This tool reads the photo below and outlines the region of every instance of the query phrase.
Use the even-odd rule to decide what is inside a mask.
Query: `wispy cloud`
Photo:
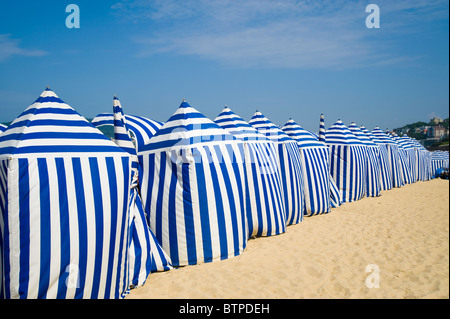
[[[12,39],[10,34],[0,34],[0,62],[4,61],[11,57],[16,56],[24,56],[28,57],[39,56],[43,56],[48,54],[48,52],[43,50],[33,49],[25,49],[20,47],[20,40]]]
[[[294,0],[276,1],[272,0],[222,1],[192,0],[179,1],[171,0],[124,0],[113,4],[112,10],[124,19],[140,23],[149,22],[147,31],[133,36],[132,40],[140,45],[141,49],[136,55],[140,57],[146,57],[162,53],[199,56],[204,58],[218,61],[228,65],[242,67],[313,68],[349,68],[367,65],[388,65],[405,61],[414,61],[417,57],[400,55],[393,50],[395,36],[406,31],[420,19],[448,19],[448,4],[441,0],[421,1],[378,1],[381,12],[382,29],[376,30],[367,30],[365,24],[367,1],[326,1]],[[382,31],[383,37],[372,31]]]

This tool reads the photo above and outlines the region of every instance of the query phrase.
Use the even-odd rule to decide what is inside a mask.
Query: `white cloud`
[[[446,14],[442,0],[426,1],[378,1],[380,7],[382,28],[378,30],[369,30],[365,28],[366,8],[368,1],[314,1],[310,0],[296,1],[254,0],[240,1],[224,0],[220,1],[194,0],[177,1],[173,0],[155,0],[151,1],[135,0],[124,0],[113,5],[112,9],[121,16],[138,23],[149,22],[148,31],[133,36],[132,40],[141,45],[141,50],[135,55],[145,57],[161,53],[173,53],[181,55],[192,55],[218,61],[228,65],[242,67],[321,68],[349,68],[367,65],[389,65],[403,61],[411,61],[418,58],[394,54],[395,36],[403,32],[408,32],[408,28],[423,16],[444,19]]]
[[[5,60],[13,56],[25,56],[29,57],[34,56],[43,56],[49,53],[43,50],[31,49],[24,49],[20,47],[19,48],[20,40],[15,39],[11,39],[10,34],[0,34],[0,62]]]

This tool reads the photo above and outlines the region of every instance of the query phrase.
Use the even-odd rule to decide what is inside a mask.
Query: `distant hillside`
[[[448,132],[449,126],[449,118],[441,120],[441,119],[434,118],[428,122],[420,121],[413,123],[404,125],[403,127],[397,128],[392,131],[396,132],[399,135],[407,134],[409,136],[415,138],[419,140],[426,139],[428,138],[427,133],[431,127],[440,126],[444,127]]]

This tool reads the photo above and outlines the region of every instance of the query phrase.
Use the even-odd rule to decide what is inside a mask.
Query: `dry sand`
[[[365,198],[357,202],[349,203],[332,210],[329,214],[305,218],[300,224],[289,226],[286,233],[278,236],[252,239],[241,256],[222,261],[181,268],[167,272],[151,274],[143,287],[131,291],[127,298],[325,298],[449,298],[449,181],[438,179],[430,181],[417,183],[383,192],[379,198]],[[376,271],[366,272],[366,266],[375,264],[379,270],[379,288],[367,288],[366,277],[374,278]]]

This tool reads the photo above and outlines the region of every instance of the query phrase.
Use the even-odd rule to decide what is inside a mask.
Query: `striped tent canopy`
[[[1,232],[0,251],[2,284],[0,295],[5,298],[122,298],[129,288],[128,263],[129,227],[129,201],[131,173],[131,163],[130,156],[106,137],[52,91],[47,88],[36,101],[17,118],[0,137],[0,182]]]
[[[183,101],[178,109],[150,140],[138,156],[143,168],[143,175],[141,181],[141,194],[150,228],[170,258],[173,266],[189,265],[225,259],[238,255],[243,252],[247,242],[247,236],[245,206],[245,185],[246,181],[244,161],[244,148],[243,143],[225,130]]]
[[[283,197],[283,190],[281,176],[277,159],[277,148],[275,144],[236,114],[230,108],[225,107],[215,120],[216,124],[243,142],[245,153],[245,161],[247,176],[247,215],[249,236],[268,236],[280,234],[285,232],[286,220],[286,214]]]
[[[325,139],[326,143],[330,149],[330,172],[340,191],[343,202],[350,202],[359,200],[365,196],[366,174],[366,165],[367,149],[363,143],[348,129],[341,120],[339,120],[329,128],[325,133]]]
[[[404,184],[402,175],[401,170],[402,166],[401,165],[398,144],[389,137],[386,133],[382,132],[379,127],[375,127],[372,131],[372,135],[374,136],[375,140],[374,140],[377,144],[382,145],[386,145],[388,156],[388,162],[391,173],[392,179],[392,187],[402,187]]]
[[[381,174],[380,172],[381,190],[387,190],[392,189],[392,170],[389,164],[389,157],[388,148],[386,144],[378,142],[377,138],[369,131],[362,125],[360,128],[362,132],[366,134],[366,136],[370,138],[378,147],[379,161]]]
[[[144,285],[148,275],[152,272],[171,269],[170,260],[149,228],[147,222],[144,210],[138,188],[139,183],[138,160],[136,150],[127,128],[127,123],[120,101],[115,95],[113,101],[114,127],[114,140],[117,145],[129,153],[132,158],[132,175],[130,207],[130,214],[131,224],[130,228],[131,236],[130,234],[131,242],[129,251],[130,265],[130,277],[131,285],[138,287]]]
[[[129,115],[125,114],[126,126],[127,129],[132,132],[132,137],[135,141],[136,146],[138,153],[142,148],[158,130],[162,127],[163,123],[158,121],[152,120],[145,117],[133,115]],[[99,128],[103,126],[114,126],[114,113],[101,113],[94,118],[91,123],[96,127]]]
[[[284,203],[286,211],[286,221],[287,225],[296,224],[302,221],[305,207],[304,200],[303,177],[303,171],[300,156],[300,151],[295,140],[290,137],[261,113],[257,111],[249,122],[255,128],[269,139],[276,144],[277,148],[278,162],[279,168],[281,175],[284,199]]]
[[[331,211],[330,190],[330,179],[331,179],[328,162],[329,158],[329,151],[327,147],[324,143],[318,141],[318,139],[291,119],[281,128],[285,133],[297,142],[301,155],[301,162],[303,170],[303,174],[305,197],[305,203],[306,207],[305,216],[327,213]]]
[[[379,155],[379,148],[353,121],[348,128],[360,141],[366,148],[366,172],[365,183],[366,187],[365,192],[367,197],[375,197],[380,196],[381,190],[381,182],[380,178],[381,171]]]
[[[7,126],[3,124],[0,123],[0,134],[6,130],[7,128]]]

